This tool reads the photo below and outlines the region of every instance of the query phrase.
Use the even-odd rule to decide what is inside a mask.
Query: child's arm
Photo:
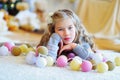
[[[55,60],[56,60],[57,54],[59,47],[58,45],[61,40],[60,36],[56,33],[53,33],[50,38],[47,45],[48,50],[48,54]]]
[[[69,43],[69,44],[63,46],[59,53],[59,55],[60,55],[62,51],[67,50],[73,50],[73,52],[74,52],[80,57],[83,59],[89,59],[90,58],[91,59],[93,57],[94,53],[90,47],[88,43],[84,43],[80,45],[80,44],[73,43]]]
[[[92,56],[94,53],[91,49],[89,44],[88,43],[84,43],[81,45],[77,44],[75,48],[73,48],[73,50],[77,55],[83,59],[93,58],[92,57]]]

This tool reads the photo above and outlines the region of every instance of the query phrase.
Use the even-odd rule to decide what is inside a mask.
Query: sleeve
[[[94,54],[91,49],[89,44],[88,43],[84,43],[81,45],[77,44],[77,46],[73,49],[73,53],[74,52],[80,57],[83,59],[87,59],[92,58],[93,53]]]
[[[48,51],[48,55],[52,57],[55,61],[56,60],[57,54],[59,47],[58,45],[61,40],[60,36],[56,33],[53,33],[50,38],[47,44]]]

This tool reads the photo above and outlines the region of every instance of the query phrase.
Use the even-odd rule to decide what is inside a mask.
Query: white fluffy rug
[[[49,67],[41,68],[37,67],[34,65],[28,65],[25,61],[25,56],[17,56],[19,57],[13,56],[0,56],[0,80],[120,80],[120,66],[114,67],[116,68],[112,71],[108,71],[104,73],[99,73],[95,71],[88,72],[74,71],[70,70],[69,67],[62,68],[54,66],[53,67]],[[111,60],[113,61],[116,56],[120,56],[120,54],[116,52],[110,51],[103,51],[101,52]]]

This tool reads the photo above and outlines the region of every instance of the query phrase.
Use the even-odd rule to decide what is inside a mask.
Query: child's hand
[[[71,50],[75,48],[77,44],[75,43],[69,43],[69,44],[62,46],[61,47],[60,52],[59,50],[59,55],[60,55],[62,51],[67,50]]]

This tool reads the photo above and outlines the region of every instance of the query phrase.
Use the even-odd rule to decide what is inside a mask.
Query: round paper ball
[[[95,55],[94,53],[93,59],[96,63],[97,64],[103,61],[103,57],[100,53],[96,53]]]
[[[70,53],[67,55],[68,59],[70,58],[74,58],[75,56],[75,54],[74,53]]]
[[[78,59],[80,63],[82,63],[82,59],[78,56],[76,56],[72,59]]]
[[[29,48],[33,47],[32,46],[32,45],[28,43],[25,45]]]
[[[120,56],[116,56],[118,57],[115,57],[115,62],[116,66],[120,66]]]
[[[28,49],[29,53],[31,51],[35,52],[35,49],[33,47],[29,47]]]
[[[7,47],[3,45],[3,46],[0,47],[0,56],[5,56],[9,54],[9,51]]]
[[[92,63],[90,61],[84,60],[81,65],[81,69],[83,72],[87,72],[92,70]]]
[[[97,68],[96,68],[99,73],[103,73],[107,71],[108,71],[108,67],[107,63],[103,62],[101,62],[97,64]]]
[[[75,71],[80,70],[80,66],[82,62],[82,59],[78,57],[74,57],[72,61],[70,63],[70,68],[73,70],[77,70]]]
[[[54,63],[54,61],[52,57],[50,56],[46,56],[47,66],[52,66]]]
[[[107,58],[105,57],[103,57],[103,62],[107,62]]]
[[[24,55],[25,55],[29,52],[28,47],[26,44],[23,44],[19,46],[19,47]]]
[[[7,47],[10,52],[12,50],[12,46],[13,47],[16,45],[12,42],[5,42],[3,45]]]
[[[111,71],[115,68],[115,64],[111,61],[108,61],[106,62],[108,66],[108,70]]]
[[[26,56],[26,62],[31,65],[36,63],[36,57],[34,52],[29,52]]]
[[[44,46],[40,46],[36,49],[36,53],[38,53],[46,55],[48,54],[48,49]]]
[[[19,47],[15,46],[14,46],[11,51],[12,55],[17,56],[19,56],[21,53],[21,49]]]
[[[95,61],[96,60],[91,59],[90,61],[92,64],[92,69],[95,70],[96,69],[96,65],[97,65]]]
[[[47,64],[47,62],[45,58],[44,57],[40,57],[38,56],[36,60],[36,66],[42,68],[46,66]]]
[[[67,57],[63,55],[62,55],[58,57],[56,61],[56,65],[59,67],[63,67],[67,66]]]

